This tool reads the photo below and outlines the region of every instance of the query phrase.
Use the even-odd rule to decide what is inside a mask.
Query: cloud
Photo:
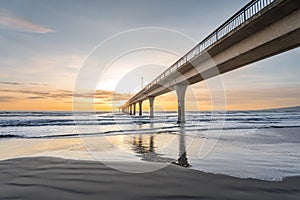
[[[62,89],[56,90],[39,90],[31,89],[33,90],[23,89],[0,89],[1,94],[6,94],[6,96],[3,96],[2,100],[0,99],[1,102],[7,102],[19,99],[23,100],[27,99],[28,100],[49,100],[66,102],[70,102],[71,99],[72,101],[73,95],[73,91],[69,90],[60,90]],[[95,99],[99,104],[99,102],[106,103],[110,103],[113,101],[129,100],[130,94],[124,94],[112,91],[102,90],[98,90],[94,93],[79,93],[75,94],[75,96],[83,99],[90,99],[95,98]],[[9,82],[9,84],[17,85],[22,83]],[[1,81],[0,84],[2,83]]]
[[[55,31],[53,30],[38,24],[36,24],[30,21],[26,20],[14,15],[11,13],[5,10],[0,10],[0,28],[5,29],[20,31],[24,32],[39,33],[50,33]]]
[[[13,100],[14,98],[10,96],[0,96],[0,102],[9,102]]]
[[[28,83],[18,82],[14,82],[0,81],[0,84],[5,85],[23,85],[38,86],[48,86],[48,84],[44,84],[34,83]]]
[[[227,102],[226,108],[230,110],[241,110],[256,109],[276,107],[284,107],[296,105],[299,105],[299,97],[300,99],[299,87],[284,87],[280,88],[267,88],[236,90],[226,90]],[[55,105],[62,104],[72,105],[73,94],[72,90],[59,89],[47,87],[32,86],[28,87],[23,87],[25,83],[15,82],[0,82],[0,84],[4,84],[2,89],[0,87],[0,103],[5,108],[8,104],[17,106],[21,103],[30,103],[37,106],[41,105],[43,101],[51,102]],[[79,102],[93,102],[97,105],[103,106],[116,105],[130,98],[131,94],[125,93],[120,93],[115,91],[103,90],[98,90],[95,92],[87,92],[77,93],[75,96]],[[209,110],[212,103],[209,94],[205,91],[195,91],[195,96],[200,98],[199,99],[189,98],[189,95],[186,96],[186,109],[199,109],[198,107]],[[156,106],[161,106],[165,109],[176,109],[177,98],[175,94],[169,93],[170,94],[163,95],[157,98],[156,102]],[[215,109],[224,109],[224,105],[218,104],[219,103],[213,105]],[[219,93],[222,94],[222,92],[216,91],[216,97]]]
[[[130,94],[126,94],[120,93],[114,91],[102,90],[97,90],[95,94],[95,98],[100,99],[103,101],[117,101],[128,100],[130,98]]]

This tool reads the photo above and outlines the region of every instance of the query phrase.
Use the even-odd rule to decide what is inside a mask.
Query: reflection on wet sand
[[[132,146],[132,150],[140,157],[145,161],[154,162],[167,163],[171,163],[184,167],[189,167],[191,166],[188,162],[185,143],[185,128],[182,124],[179,128],[179,157],[178,159],[166,157],[162,154],[160,154],[155,151],[158,146],[155,146],[154,141],[155,134],[154,134],[149,137],[141,134],[137,136],[138,135],[133,136]]]
[[[188,162],[186,150],[185,141],[185,129],[184,125],[180,125],[179,134],[179,157],[177,161],[177,162],[173,163],[179,165],[183,167],[191,167],[191,166]]]
[[[154,135],[152,135],[150,136],[150,140],[148,141],[142,136],[144,135],[139,135],[137,140],[136,136],[133,136],[132,150],[139,155],[136,155],[140,157],[145,161],[155,162],[166,163],[170,163],[175,161],[175,159],[166,157],[162,157],[164,156],[155,152],[154,139]]]

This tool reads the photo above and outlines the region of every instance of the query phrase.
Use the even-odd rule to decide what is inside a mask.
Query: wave
[[[177,117],[171,116],[161,117],[163,116],[156,116],[153,120],[148,117],[131,117],[127,116],[115,118],[111,116],[107,117],[89,118],[81,118],[75,119],[71,118],[63,119],[55,118],[57,119],[48,119],[50,118],[42,119],[20,119],[0,119],[0,127],[23,127],[46,126],[72,126],[81,125],[79,126],[88,125],[103,125],[132,124],[136,124],[159,123],[171,123],[173,124],[177,122]],[[228,122],[232,123],[261,124],[272,124],[282,122],[299,121],[300,116],[283,116],[271,117],[267,116],[253,117],[216,117],[203,117],[187,116],[186,118],[187,124],[218,122]]]
[[[85,136],[123,134],[133,134],[157,132],[178,132],[177,116],[177,112],[155,112],[154,120],[149,118],[149,114],[145,112],[144,116],[131,116],[118,113],[101,112],[93,113],[51,112],[0,112],[0,138],[11,138],[15,137],[24,138],[78,137]],[[251,111],[243,112],[239,111],[235,112],[231,111],[224,114],[224,112],[186,112],[186,131],[193,134],[198,131],[219,130],[225,130],[275,128],[283,128],[300,127],[300,112],[289,113],[283,112],[263,112]],[[85,132],[80,135],[76,134],[76,126]],[[120,128],[127,129],[119,131]]]
[[[0,135],[0,138],[26,138],[26,136],[18,135],[7,134],[5,135]]]
[[[0,138],[26,138],[30,139],[39,138],[68,138],[90,137],[97,136],[120,135],[143,134],[161,134],[165,133],[180,134],[181,129],[179,125],[175,125],[177,126],[160,127],[150,128],[139,129],[113,130],[100,132],[90,133],[66,133],[62,134],[44,135],[40,135],[32,136],[34,135],[11,134],[5,134],[1,135],[0,133]],[[271,126],[265,127],[267,126],[252,128],[254,127],[248,126],[250,127],[203,127],[201,128],[193,126],[185,126],[184,130],[186,134],[187,135],[196,136],[194,137],[200,136],[202,137],[204,133],[207,134],[206,130],[207,131],[211,131],[236,130],[256,130],[260,129],[281,128],[300,128],[300,124],[299,126],[289,125],[291,126],[273,125]]]

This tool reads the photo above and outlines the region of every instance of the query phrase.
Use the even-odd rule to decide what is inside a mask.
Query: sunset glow
[[[73,10],[68,9],[68,5],[62,2],[58,8],[56,4],[34,2],[35,6],[44,13],[41,17],[38,12],[23,13],[14,8],[14,4],[9,4],[5,2],[0,2],[0,28],[1,56],[0,65],[1,69],[0,76],[0,110],[53,110],[72,111],[72,98],[74,87],[78,74],[93,48],[112,36],[135,27],[153,26],[164,27],[183,33],[194,39],[194,43],[199,42],[237,9],[246,2],[242,0],[229,7],[226,1],[221,1],[214,9],[218,17],[211,17],[209,12],[192,12],[188,16],[179,16],[171,12],[164,14],[153,8],[154,4],[143,2],[150,5],[143,6],[136,2],[139,11],[151,6],[157,14],[150,17],[142,14],[133,12],[129,13],[123,12],[115,13],[115,18],[107,17],[105,23],[100,15],[105,16],[111,14],[106,10],[101,10],[102,6],[97,6],[96,2],[87,6],[91,12],[77,16],[82,5],[78,2],[74,3]],[[299,74],[300,52],[298,48],[220,76],[224,84],[226,96],[226,110],[246,110],[293,106],[299,105],[300,92]],[[89,88],[95,91],[95,110],[100,111],[108,111],[116,109],[118,105],[112,105],[113,94],[118,94],[120,105],[126,101],[129,96],[139,91],[141,87],[141,77],[144,77],[144,85],[154,79],[165,69],[174,63],[181,55],[195,45],[191,43],[182,47],[180,56],[162,51],[158,52],[150,49],[141,52],[136,51],[114,61],[102,78],[97,88]],[[211,110],[212,108],[209,91],[204,82],[193,85],[194,95],[198,98],[197,102],[187,102],[187,110]],[[155,101],[156,110],[177,110],[177,104],[175,94],[168,94],[161,97],[157,97]],[[138,66],[144,66],[132,76],[131,81],[134,86],[120,89],[120,85],[125,85],[120,81],[125,75],[132,72]],[[105,70],[107,66],[101,65],[102,60],[110,57],[109,51],[106,56],[93,58],[90,62],[100,63],[96,68]],[[203,23],[195,25],[181,23],[184,17],[188,19],[198,19]],[[125,26],[116,26],[124,16],[128,16],[130,23]],[[212,5],[202,2],[199,7],[209,9]],[[169,4],[161,2],[161,8],[167,8]],[[149,108],[146,100],[143,105],[146,110]],[[157,19],[163,19],[166,15],[170,18],[157,22]],[[159,43],[165,43],[161,38],[157,38]],[[87,98],[93,98],[93,94],[88,94]],[[106,6],[110,7],[114,5],[107,2]],[[205,22],[201,21],[204,16],[207,20]],[[118,49],[117,43],[113,48]],[[63,17],[68,15],[74,18]],[[216,104],[214,109],[219,109]],[[151,68],[153,64],[157,65]],[[59,23],[62,18],[63,22]]]

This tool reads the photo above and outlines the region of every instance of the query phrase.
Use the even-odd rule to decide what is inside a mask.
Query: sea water
[[[182,132],[183,128],[177,124],[177,112],[155,112],[155,118],[149,119],[149,113],[145,112],[143,116],[131,116],[117,112],[72,113],[74,112],[0,112],[0,138],[24,138],[31,139],[89,137],[94,137],[114,135],[156,135],[176,134],[180,135],[184,134],[187,142],[185,149],[187,153],[187,159],[191,168],[202,171],[216,173],[226,174],[243,178],[254,178],[268,180],[280,180],[284,177],[289,176],[300,175],[300,110],[298,107],[290,109],[278,109],[258,111],[196,112],[186,112],[186,122],[184,126],[184,132]],[[174,146],[163,149],[155,139],[153,146],[161,157],[171,158],[170,161],[178,159],[178,148]],[[206,138],[208,146],[206,150],[199,144],[193,142],[193,138]]]

